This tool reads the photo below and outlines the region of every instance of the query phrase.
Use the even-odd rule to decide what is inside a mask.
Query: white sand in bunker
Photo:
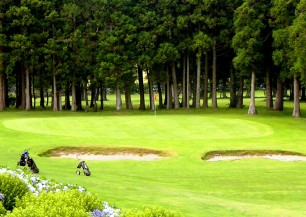
[[[216,155],[206,161],[228,161],[245,159],[250,158],[258,158],[275,160],[282,161],[306,161],[306,157],[305,156],[289,155],[253,155],[235,156],[228,156]]]
[[[145,161],[151,161],[160,159],[164,158],[156,154],[136,155],[138,154],[119,154],[105,155],[85,154],[69,154],[63,153],[58,156],[58,157],[63,158],[69,158],[85,160],[92,160],[103,161],[122,160],[126,160]]]

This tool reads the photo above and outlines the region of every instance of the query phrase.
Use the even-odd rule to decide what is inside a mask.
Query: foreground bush
[[[17,217],[49,217],[120,217],[182,217],[180,213],[162,208],[163,207],[145,207],[141,210],[135,209],[128,209],[123,212],[121,210],[111,206],[107,202],[101,203],[94,194],[90,194],[84,187],[69,184],[65,185],[40,178],[37,176],[19,169],[13,171],[6,168],[0,168],[0,216]]]
[[[123,210],[122,212],[122,216],[127,217],[182,217],[184,216],[180,213],[175,211],[164,209],[166,208],[161,207],[147,206],[140,210],[141,209],[133,209]]]
[[[91,211],[98,208],[102,208],[102,204],[94,195],[87,193],[80,192],[76,190],[68,190],[66,191],[51,193],[44,192],[37,196],[30,193],[21,199],[17,200],[16,206],[12,212],[5,216],[11,217],[12,216],[16,217],[31,216],[36,217],[40,216],[65,217],[86,217],[90,216]]]
[[[3,205],[1,201],[0,202],[0,216],[5,214],[6,212],[6,210]]]
[[[3,207],[7,210],[11,210],[14,208],[17,198],[22,198],[29,190],[26,184],[21,180],[17,177],[6,173],[1,174],[0,172],[0,193],[4,194]]]

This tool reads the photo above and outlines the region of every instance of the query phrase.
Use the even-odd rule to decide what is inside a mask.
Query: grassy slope
[[[145,205],[159,205],[172,209],[179,210],[187,216],[306,216],[305,204],[306,200],[306,174],[305,170],[306,162],[283,162],[259,159],[250,159],[226,162],[203,162],[201,158],[202,154],[210,150],[243,149],[270,149],[294,151],[306,154],[306,141],[305,136],[306,124],[304,118],[298,119],[291,117],[291,103],[286,103],[286,110],[282,112],[271,112],[262,107],[263,99],[259,98],[257,101],[259,116],[247,116],[247,109],[239,110],[226,109],[226,104],[229,100],[219,102],[220,109],[163,111],[158,110],[155,117],[153,111],[116,112],[112,111],[97,113],[50,112],[46,111],[38,112],[8,111],[0,113],[0,152],[1,165],[15,168],[19,153],[26,148],[30,149],[30,153],[40,168],[40,176],[66,183],[78,184],[97,194],[102,199],[123,208],[138,207]],[[63,145],[76,146],[113,146],[140,147],[172,151],[177,154],[172,158],[149,162],[127,161],[87,161],[93,175],[89,177],[75,175],[77,160],[71,159],[51,159],[36,156],[40,153],[54,147]],[[306,113],[304,103],[301,112]]]

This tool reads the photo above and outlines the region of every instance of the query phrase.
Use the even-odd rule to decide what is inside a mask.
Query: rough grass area
[[[301,153],[288,151],[278,150],[219,150],[217,151],[211,151],[204,154],[201,158],[203,160],[208,160],[216,156],[254,156],[273,155],[288,155],[293,156],[291,155],[300,156],[306,156],[302,154]]]
[[[150,154],[154,154],[163,157],[168,157],[172,154],[162,151],[158,150],[146,149],[142,148],[124,147],[79,147],[61,146],[63,147],[59,147],[48,150],[47,151],[40,154],[39,155],[39,156],[44,157],[58,157],[64,154],[80,154],[105,155],[116,155],[120,154],[124,155],[129,154],[141,156],[149,155]]]

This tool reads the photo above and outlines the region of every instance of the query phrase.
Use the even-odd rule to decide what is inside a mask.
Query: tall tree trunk
[[[60,110],[61,112],[62,108],[62,102],[61,97],[62,93],[60,89],[59,91],[57,91],[58,105],[58,110]]]
[[[91,103],[90,107],[93,108],[93,111],[96,112],[98,111],[97,105],[97,101],[99,93],[98,94],[99,90],[98,92],[99,86],[98,88],[96,84],[94,84],[94,86],[93,84],[91,88],[92,92],[92,96]]]
[[[237,100],[237,104],[236,108],[238,108],[242,109],[243,107],[243,93],[244,83],[244,79],[243,75],[240,75],[239,82],[239,86]]]
[[[154,105],[154,101],[153,96],[154,95],[153,90],[153,86],[151,78],[150,73],[151,72],[147,71],[148,84],[149,94],[150,105],[150,109],[153,110],[155,109]]]
[[[34,108],[35,110],[36,106],[36,98],[35,89],[34,82],[35,84],[35,79],[34,72],[32,72],[32,77],[31,75],[32,80],[31,80],[32,82],[30,86],[32,87],[31,90],[32,90],[31,93],[31,98],[33,98],[33,101],[32,99],[31,102],[32,104],[32,100],[34,103],[34,107],[33,107],[31,103],[31,109],[32,108]]]
[[[85,99],[85,111],[88,112],[89,108],[88,92],[88,87],[87,89],[88,83],[89,82],[85,81],[84,89],[84,93],[85,97],[84,95]]]
[[[190,98],[190,63],[189,54],[187,54],[186,65],[186,107],[189,108],[190,106],[189,102]]]
[[[212,78],[212,108],[216,108],[218,107],[217,104],[217,80],[216,82],[217,78],[216,75],[217,71],[216,66],[217,57],[216,52],[216,45],[213,45],[213,49],[212,47],[213,53],[213,61]]]
[[[203,90],[204,88],[203,95],[203,108],[208,108],[208,69],[209,71],[208,64],[208,56],[206,53],[205,58],[205,66],[204,77],[204,81]]]
[[[186,108],[186,101],[187,103],[186,94],[186,53],[183,58],[183,68],[182,83],[182,104],[183,108]]]
[[[201,69],[201,56],[198,52],[197,57],[197,66],[196,83],[196,95],[195,104],[195,108],[200,108],[200,95],[201,89],[200,85]]]
[[[77,111],[81,111],[83,110],[82,105],[82,91],[83,87],[81,83],[79,82],[77,82],[76,85],[76,109]]]
[[[115,93],[116,91],[116,109],[117,111],[122,109],[122,102],[121,95],[119,87],[117,87]]]
[[[55,73],[54,64],[54,59],[52,64],[53,72],[53,111],[57,111],[58,110],[58,106],[57,93],[56,77]]]
[[[44,103],[45,104],[44,89],[43,84],[42,73],[40,73],[40,79],[39,77],[40,81],[40,85],[39,89],[40,95],[40,106],[41,108],[45,108],[45,107]]]
[[[76,102],[76,85],[74,80],[72,83],[72,100],[71,111],[76,111],[76,105],[77,107]]]
[[[172,107],[172,99],[171,95],[172,97],[171,91],[170,78],[169,67],[167,67],[167,85],[166,100],[166,107],[167,109],[171,109]]]
[[[157,83],[158,90],[159,102],[159,106],[158,106],[160,109],[163,108],[163,102],[162,104],[163,101],[162,90],[160,82]]]
[[[126,107],[127,109],[132,110],[133,108],[131,97],[130,89],[128,85],[125,85],[125,101]]]
[[[177,85],[177,79],[176,74],[175,63],[173,60],[172,65],[172,74],[173,90],[174,106],[175,110],[176,109],[180,107],[179,102],[178,90]]]
[[[193,84],[191,88],[192,95],[191,99],[192,97],[192,104],[191,104],[193,108],[195,108],[196,100],[196,85],[195,85],[196,83],[196,73],[194,73],[195,75],[193,76],[192,77],[193,81],[192,84]]]
[[[168,79],[166,79],[166,81],[164,85],[165,92],[165,96],[163,106],[165,106],[166,109],[168,109],[168,106],[167,108],[168,104],[167,102],[168,98],[168,82],[169,84]]]
[[[273,99],[272,94],[271,81],[270,72],[271,71],[267,70],[266,75],[266,90],[265,88],[266,96],[266,108],[269,109],[273,109]]]
[[[100,103],[100,107],[99,110],[103,110],[104,108],[104,100],[106,100],[106,91],[103,85],[102,79],[100,82],[99,80],[99,85],[101,93]]]
[[[97,92],[96,88],[97,89],[95,81],[94,83],[92,83],[90,88],[91,90],[91,95],[90,108],[93,108],[94,106],[94,101],[96,97]]]
[[[25,83],[25,77],[24,66],[22,63],[21,72],[21,78],[20,85],[21,83],[20,89],[21,93],[20,97],[21,95],[21,101],[20,108],[24,110],[25,108],[26,110],[26,95],[25,91],[26,93],[25,88],[26,90]]]
[[[257,114],[257,112],[255,104],[255,83],[256,77],[254,69],[252,72],[251,81],[251,96],[249,108],[248,113],[249,115],[253,115]]]
[[[301,117],[300,107],[299,90],[300,92],[299,87],[299,79],[295,74],[294,76],[294,85],[293,83],[294,88],[293,92],[294,98],[294,108],[292,116],[297,117]]]
[[[138,66],[137,69],[138,73],[139,87],[140,100],[140,104],[139,109],[142,110],[146,110],[145,103],[145,95],[144,91],[143,76],[143,72],[141,68],[141,67]]]
[[[1,111],[5,109],[5,90],[4,86],[5,84],[4,77],[4,73],[0,72],[0,111]],[[0,66],[0,70],[1,68],[3,66]]]
[[[237,105],[236,88],[236,81],[235,72],[232,66],[230,69],[230,103],[229,107],[231,108],[235,108]]]
[[[283,101],[284,101],[283,99],[284,95],[283,97],[284,92],[283,87],[283,83],[281,79],[279,77],[277,80],[277,86],[275,102],[274,109],[276,111],[283,111]]]
[[[25,94],[26,108],[25,108],[28,112],[31,108],[31,106],[30,99],[31,101],[30,92],[30,80],[29,67],[26,67],[26,83]]]
[[[21,103],[21,98],[20,100],[21,92],[21,74],[20,72],[22,71],[17,70],[15,74],[16,74],[16,78],[15,83],[16,88],[15,93],[16,97],[15,108],[18,109],[20,107]]]
[[[46,91],[46,95],[47,101],[46,102],[46,106],[48,106],[49,100],[49,96],[48,91]]]
[[[71,86],[67,83],[69,82],[66,83],[65,92],[65,110],[69,110],[71,109],[70,98],[70,90],[69,86]]]

